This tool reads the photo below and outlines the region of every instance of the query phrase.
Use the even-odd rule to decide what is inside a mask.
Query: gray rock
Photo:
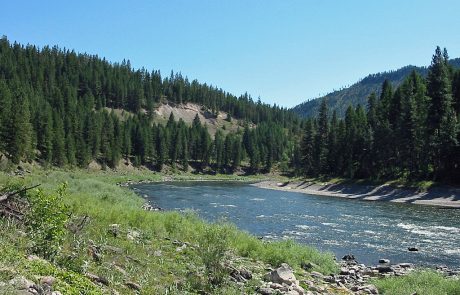
[[[369,294],[379,294],[378,291],[378,289],[373,285],[367,285],[363,286],[357,289],[360,291],[363,291]]]
[[[300,286],[296,285],[292,285],[292,290],[296,291],[297,293],[301,295],[305,294],[305,290]]]
[[[316,264],[309,262],[305,262],[307,263],[302,262],[301,264],[301,268],[308,271],[312,269],[317,266]]]
[[[120,231],[120,225],[118,224],[113,224],[109,225],[109,227],[108,232],[114,236],[115,237],[117,237],[119,235]]]
[[[9,284],[18,290],[27,290],[35,287],[35,283],[31,282],[33,281],[28,280],[24,277],[23,276],[19,276],[14,278],[9,281]]]
[[[280,267],[271,272],[267,274],[267,280],[273,282],[281,284],[285,283],[285,284],[289,285],[294,284],[296,283],[296,279],[292,270],[290,266],[284,263],[280,266]]]
[[[128,240],[134,241],[139,239],[141,235],[142,234],[138,231],[134,230],[128,230],[127,237]]]
[[[240,269],[239,272],[241,276],[247,280],[253,279],[251,278],[253,277],[252,274],[249,270],[244,269]]]
[[[316,271],[312,272],[311,271],[310,275],[315,278],[322,279],[323,279],[324,275],[318,272],[314,272]]]
[[[414,267],[413,266],[413,264],[409,263],[400,263],[399,265],[400,267],[405,269],[410,268]]]
[[[392,267],[388,265],[379,265],[377,268],[379,273],[388,273],[393,271]]]
[[[40,284],[44,285],[53,286],[56,281],[56,280],[57,279],[52,276],[45,276],[40,278]]]
[[[342,260],[347,261],[354,261],[355,259],[354,255],[350,254],[348,254],[344,256],[343,255]]]
[[[261,287],[263,288],[259,288],[258,292],[263,295],[271,295],[277,293],[275,292],[278,292],[273,289],[266,287]]]
[[[379,264],[390,264],[390,260],[388,259],[379,259]]]

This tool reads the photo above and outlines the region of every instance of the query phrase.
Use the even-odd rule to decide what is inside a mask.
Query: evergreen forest
[[[448,62],[449,58],[446,49],[442,50],[437,47],[425,79],[414,70],[396,90],[388,80],[383,83],[380,98],[374,93],[369,96],[367,106],[348,107],[344,119],[339,119],[336,112],[329,116],[327,101],[323,100],[317,117],[308,119],[305,124],[304,132],[298,153],[300,161],[297,167],[304,175],[311,176],[327,175],[354,178],[425,180],[433,180],[460,184],[460,138],[458,117],[460,113],[460,71],[453,68]]]
[[[209,169],[223,173],[232,172],[240,168],[243,161],[252,172],[269,171],[274,163],[283,163],[287,166],[300,126],[300,121],[297,116],[284,108],[263,104],[260,100],[254,101],[247,93],[238,97],[213,86],[189,80],[178,73],[171,72],[169,76],[163,77],[159,71],[136,70],[125,60],[121,63],[111,63],[97,56],[77,53],[56,47],[45,47],[40,49],[32,45],[11,44],[4,36],[0,41],[0,152],[13,163],[24,161],[37,161],[45,166],[72,167],[87,167],[91,161],[96,161],[103,167],[116,168],[121,161],[160,170],[166,165],[187,170],[192,163],[197,169]],[[166,124],[155,123],[154,109],[162,104],[183,104],[188,102],[197,103],[214,117],[220,110],[228,114],[227,120],[238,119],[241,125],[237,132],[231,133],[220,130],[213,139],[197,116],[190,126],[172,115]],[[114,110],[122,110],[126,116],[118,116]]]
[[[374,93],[369,96],[367,105],[348,106],[344,118],[329,110],[326,99],[323,100],[316,116],[304,119],[288,109],[255,101],[247,93],[238,97],[217,87],[189,79],[178,72],[163,77],[159,70],[133,69],[128,61],[113,63],[94,55],[76,53],[65,49],[10,43],[5,36],[0,41],[0,156],[15,164],[25,161],[35,161],[44,166],[71,167],[87,167],[93,160],[105,168],[115,168],[122,162],[157,170],[166,166],[187,171],[192,167],[198,171],[232,173],[242,169],[250,173],[269,172],[273,169],[310,177],[324,176],[349,178],[431,180],[460,184],[460,131],[458,119],[460,111],[460,70],[456,70],[449,62],[447,51],[437,48],[425,77],[413,70],[396,88],[386,79],[379,94]],[[190,125],[172,115],[166,123],[156,121],[154,110],[162,104],[181,105],[189,102],[199,104],[211,117],[226,111],[229,120],[238,120],[239,128],[233,132],[219,129],[213,137],[197,116]]]

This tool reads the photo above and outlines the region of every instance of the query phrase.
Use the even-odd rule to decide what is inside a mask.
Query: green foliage
[[[292,110],[300,116],[306,118],[313,118],[317,116],[323,99],[327,99],[329,112],[331,113],[335,110],[339,118],[343,118],[349,105],[355,107],[358,105],[367,105],[368,97],[373,93],[380,93],[382,84],[386,80],[390,81],[393,85],[397,86],[401,85],[408,75],[409,76],[414,71],[422,77],[426,77],[428,73],[428,67],[406,66],[394,71],[383,72],[375,74],[371,74],[352,85],[345,86],[338,90],[335,90],[327,95],[306,101],[294,107]],[[449,64],[458,70],[460,67],[460,58],[459,58],[449,60]]]
[[[329,120],[326,101],[323,101],[318,119],[307,119],[304,128],[304,135],[299,148],[303,157],[302,170],[304,175],[310,177],[325,176],[380,180],[397,179],[404,179],[408,182],[420,180],[431,180],[455,183],[460,183],[460,174],[458,170],[460,163],[460,134],[457,121],[459,114],[456,112],[452,89],[457,89],[451,86],[457,83],[448,62],[447,53],[438,47],[428,70],[428,76],[426,80],[414,71],[394,91],[389,79],[383,82],[379,100],[375,93],[370,95],[367,112],[360,104],[353,108],[350,104],[345,113],[345,119],[337,121],[337,115]]]
[[[226,273],[222,266],[237,256],[239,261],[245,261],[245,266],[253,264],[259,266],[269,262],[278,263],[286,262],[295,267],[300,267],[302,262],[310,261],[316,264],[315,270],[320,271],[326,274],[338,271],[332,255],[290,242],[280,242],[266,243],[227,224],[208,224],[193,214],[182,214],[178,212],[149,212],[139,209],[144,201],[131,190],[115,185],[120,182],[144,180],[160,181],[163,175],[146,171],[118,172],[107,171],[91,172],[81,170],[65,171],[51,169],[46,171],[39,170],[27,175],[19,187],[39,182],[46,196],[55,195],[54,189],[64,181],[68,182],[67,193],[63,195],[63,200],[72,215],[72,222],[67,226],[70,230],[74,220],[79,220],[86,215],[90,220],[80,232],[67,231],[65,238],[51,264],[54,269],[49,269],[47,265],[31,266],[26,254],[30,249],[30,240],[35,240],[30,233],[27,237],[18,236],[16,229],[0,225],[0,268],[11,265],[29,278],[41,275],[52,275],[58,278],[59,290],[64,294],[74,294],[68,290],[102,290],[101,287],[90,283],[83,274],[88,272],[105,277],[111,282],[109,288],[115,289],[121,294],[129,294],[130,290],[124,287],[124,280],[128,279],[142,285],[142,294],[165,294],[169,292],[176,294],[196,293],[206,291],[212,294],[229,294],[254,293],[254,285],[248,285],[244,291],[221,276]],[[88,246],[93,242],[101,246],[110,246],[122,249],[122,254],[103,251],[102,261],[94,261],[88,254]],[[253,181],[259,177],[245,178],[227,175],[199,176],[201,179]],[[141,238],[134,242],[125,238],[129,229],[141,232]],[[107,230],[111,224],[120,224],[120,235],[114,238]],[[175,240],[190,243],[183,251],[177,251]],[[192,174],[183,174],[176,179],[192,180],[198,177]],[[5,184],[11,177],[0,172],[0,184]],[[126,277],[114,268],[113,262],[127,271]],[[216,283],[221,282],[220,286],[212,287],[210,281]],[[158,251],[162,252],[160,256],[152,255]],[[258,270],[262,276],[266,270]],[[212,275],[208,277],[208,270]]]
[[[233,118],[250,122],[257,125],[275,122],[283,128],[295,128],[299,123],[298,117],[284,108],[255,102],[247,93],[237,97],[220,89],[195,80],[191,82],[179,73],[173,73],[168,77],[162,77],[159,71],[133,70],[128,61],[112,64],[98,57],[47,47],[39,49],[31,45],[10,44],[4,36],[0,41],[0,115],[0,152],[5,155],[14,163],[38,159],[46,166],[50,164],[60,167],[86,167],[93,160],[99,162],[103,168],[117,168],[121,158],[138,166],[156,167],[161,170],[166,163],[174,167],[178,163],[187,171],[190,161],[198,169],[205,170],[212,166],[211,160],[220,161],[221,157],[212,153],[212,139],[207,127],[202,125],[198,116],[189,128],[181,119],[177,122],[172,112],[166,126],[154,124],[153,108],[160,103],[193,103],[201,105],[205,116],[216,116],[221,111],[228,113],[227,121]],[[265,162],[267,167],[280,158],[272,153],[285,147],[265,134],[263,140],[270,144],[269,149],[263,152],[263,142],[257,146],[256,162]],[[236,139],[232,142],[237,150],[228,160],[225,170],[229,172],[239,167],[245,155]],[[223,127],[232,125],[227,122]]]
[[[210,285],[220,285],[224,280],[227,274],[224,264],[227,258],[227,252],[229,249],[229,242],[230,228],[222,224],[216,224],[209,226],[205,226],[204,233],[200,241],[200,250],[199,254],[203,262]]]
[[[417,271],[405,276],[387,278],[373,281],[381,294],[402,295],[410,294],[429,295],[456,295],[460,294],[460,280],[451,278],[445,278],[443,275],[433,271]]]
[[[58,253],[67,233],[66,226],[69,216],[69,212],[63,201],[66,194],[66,183],[63,183],[54,194],[48,194],[40,189],[35,193],[29,195],[30,206],[30,210],[27,215],[27,223],[30,234],[34,243],[33,246],[33,251],[38,254],[46,258],[52,258]]]

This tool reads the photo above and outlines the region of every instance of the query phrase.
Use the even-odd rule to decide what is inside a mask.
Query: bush
[[[199,254],[204,265],[208,278],[209,283],[212,285],[220,285],[224,280],[227,273],[223,262],[226,260],[226,253],[229,248],[229,239],[230,229],[228,226],[215,224],[216,225],[207,225],[201,241]]]
[[[66,235],[66,225],[69,218],[69,211],[63,201],[63,200],[66,193],[67,183],[62,183],[54,194],[47,194],[42,190],[40,189],[35,193],[29,195],[30,209],[27,215],[26,221],[33,243],[33,247],[32,248],[35,253],[47,259],[54,258],[63,242]]]

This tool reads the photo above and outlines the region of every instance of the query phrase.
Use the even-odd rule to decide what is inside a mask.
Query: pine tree
[[[434,174],[435,178],[438,179],[446,175],[450,165],[450,161],[454,148],[457,144],[456,115],[452,103],[452,91],[446,57],[446,53],[442,54],[441,49],[437,47],[430,66],[427,81],[428,96],[431,98],[429,106],[428,121],[430,139],[432,151]]]
[[[350,178],[354,178],[357,169],[356,164],[355,154],[357,133],[357,122],[355,110],[350,106],[347,109],[345,117],[345,150],[343,151],[344,155],[344,172],[346,177]]]
[[[65,149],[65,142],[64,125],[62,119],[58,113],[54,113],[53,116],[54,129],[53,148],[52,154],[53,156],[53,163],[56,165],[61,167],[65,165],[67,161]]]
[[[460,70],[457,70],[454,76],[452,85],[454,102],[455,110],[456,108],[457,118],[458,118],[460,114]]]
[[[235,170],[239,168],[241,164],[242,150],[242,145],[241,140],[239,136],[237,136],[233,138],[232,149],[232,169]]]
[[[13,112],[11,111],[12,103],[12,94],[8,86],[4,80],[0,80],[0,107],[1,105],[0,112],[0,151],[5,152],[6,154],[8,147],[9,143],[12,139],[10,133],[12,126],[12,120],[11,116]]]
[[[24,90],[19,87],[17,87],[14,101],[13,99],[11,110],[15,110],[9,115],[11,120],[7,120],[6,126],[8,126],[8,133],[5,143],[5,151],[13,163],[19,163],[27,154],[31,149],[31,138],[32,126],[30,122],[30,118],[29,101]]]
[[[216,164],[216,169],[217,171],[221,171],[224,166],[224,150],[225,146],[224,141],[224,136],[221,130],[219,128],[216,133],[214,142],[213,146],[215,162]]]
[[[41,155],[41,159],[47,164],[50,164],[52,160],[53,138],[54,137],[53,130],[53,118],[52,114],[51,109],[47,104],[43,109],[40,115],[38,124],[40,125],[38,135],[38,149]]]
[[[314,165],[314,151],[315,137],[316,133],[312,119],[308,119],[306,123],[305,129],[301,144],[302,161],[303,171],[306,176],[311,176],[315,174]]]
[[[318,126],[316,135],[315,140],[315,168],[316,174],[326,174],[328,171],[328,164],[327,160],[328,152],[328,137],[329,129],[328,112],[326,99],[323,99],[320,108],[318,118]]]
[[[327,166],[324,172],[330,174],[335,174],[337,170],[337,166],[338,162],[337,159],[337,155],[341,152],[338,145],[338,120],[336,111],[334,109],[329,129],[327,147],[328,145],[328,151],[326,159],[327,161]]]

